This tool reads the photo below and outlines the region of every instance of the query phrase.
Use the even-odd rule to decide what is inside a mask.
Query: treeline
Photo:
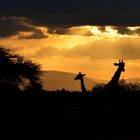
[[[69,91],[64,89],[55,91],[47,91],[43,89],[42,81],[41,81],[40,77],[42,73],[40,64],[35,63],[29,59],[25,59],[24,56],[21,56],[16,54],[12,51],[8,49],[2,48],[0,48],[0,90],[1,96],[82,96],[81,92],[77,91]],[[103,84],[98,84],[93,87],[92,91],[88,91],[85,95],[86,96],[104,96],[108,95],[123,96],[139,96],[140,94],[140,84],[136,83],[127,83],[123,80],[119,82],[117,90],[111,91],[107,91],[112,93],[106,94],[103,89],[105,85]]]

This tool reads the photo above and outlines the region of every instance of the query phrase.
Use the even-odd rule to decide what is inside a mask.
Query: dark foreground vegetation
[[[106,94],[103,89],[103,85],[96,85],[92,92],[88,92],[84,97],[81,92],[71,92],[64,89],[56,91],[33,90],[29,91],[23,91],[10,98],[7,103],[8,105],[8,118],[6,126],[4,126],[8,132],[8,139],[43,139],[51,140],[54,139],[79,140],[83,139],[88,140],[139,140],[140,138],[140,92],[138,84],[128,84],[121,82],[116,91]],[[11,91],[8,95],[12,93]]]
[[[66,93],[59,93],[61,92],[52,94],[53,93],[44,93],[48,96],[35,96],[21,97],[11,98],[6,101],[6,105],[9,107],[6,109],[6,114],[2,113],[6,119],[6,123],[3,124],[3,129],[5,129],[8,134],[8,139],[46,139],[50,140],[55,139],[79,140],[83,139],[96,140],[131,140],[140,140],[140,97],[120,96],[97,96],[90,96],[84,97],[80,96],[80,92],[73,96],[74,93],[65,96]],[[7,109],[8,109],[8,116],[7,113]]]
[[[2,102],[1,109],[1,119],[0,123],[2,128],[1,135],[3,139],[13,140],[14,139],[23,140],[27,139],[48,140],[56,139],[75,140],[79,140],[83,139],[88,140],[139,140],[140,138],[140,84],[127,84],[123,81],[120,82],[118,86],[114,89],[104,90],[104,84],[95,85],[93,91],[85,93],[83,97],[81,92],[71,92],[64,89],[55,91],[47,91],[43,90],[41,81],[39,77],[41,73],[40,69],[40,65],[36,64],[31,61],[19,56],[14,54],[7,50],[0,48],[0,94]]]

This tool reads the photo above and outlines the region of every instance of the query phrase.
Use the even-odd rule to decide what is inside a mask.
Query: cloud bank
[[[131,36],[136,35],[140,36],[140,26],[100,26],[91,25],[93,26],[88,25],[84,26],[76,26],[70,27],[62,26],[64,27],[58,26],[52,26],[46,25],[42,26],[40,23],[40,25],[36,25],[35,21],[24,17],[0,17],[0,38],[11,37],[9,36],[19,35],[19,38],[24,39],[41,39],[48,38],[50,34],[51,35],[55,34],[60,35],[71,35],[88,36],[95,36],[99,35],[100,36],[104,34],[109,34],[111,31],[121,35],[127,35]],[[26,32],[28,34],[25,34]],[[22,34],[23,32],[24,34]]]
[[[119,39],[115,41],[112,41],[107,39],[95,41],[91,43],[88,43],[84,45],[78,45],[72,48],[64,48],[60,49],[56,47],[52,46],[48,46],[41,49],[36,53],[38,57],[39,56],[42,57],[55,56],[59,56],[80,58],[95,59],[140,59],[140,53],[139,55],[140,49],[140,38],[135,39],[131,38],[122,38],[124,39]],[[129,43],[128,41],[129,39]]]
[[[23,34],[21,38],[26,39],[39,39],[47,37],[47,35],[46,35],[41,31],[39,27],[33,25],[31,20],[24,17],[1,17],[0,20],[0,38],[3,38],[12,36],[20,34],[21,32],[25,32],[29,33],[30,31],[30,35],[28,36],[23,36]]]

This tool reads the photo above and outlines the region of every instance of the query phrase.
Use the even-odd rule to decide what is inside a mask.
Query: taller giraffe
[[[88,92],[87,91],[85,87],[84,80],[84,76],[87,74],[83,74],[79,72],[77,76],[76,76],[74,80],[80,80],[81,84],[82,95],[84,95]]]
[[[111,80],[112,81],[108,81],[110,82],[104,87],[107,88],[110,90],[115,90],[115,89],[118,85],[121,74],[121,73],[125,71],[124,66],[125,68],[125,64],[122,59],[122,61],[119,60],[119,63],[114,63],[114,65],[118,67],[116,71]]]

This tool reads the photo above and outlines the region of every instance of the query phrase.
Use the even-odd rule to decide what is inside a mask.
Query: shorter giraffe
[[[114,65],[118,67],[110,82],[109,83],[105,85],[105,89],[112,91],[114,90],[114,93],[118,85],[121,74],[121,73],[125,71],[124,66],[125,68],[125,64],[122,59],[122,61],[119,60],[119,63],[114,63]]]
[[[76,76],[74,80],[80,80],[81,81],[81,85],[82,95],[84,95],[88,92],[87,91],[85,87],[84,80],[84,76],[87,74],[82,74],[80,71],[77,76]]]

